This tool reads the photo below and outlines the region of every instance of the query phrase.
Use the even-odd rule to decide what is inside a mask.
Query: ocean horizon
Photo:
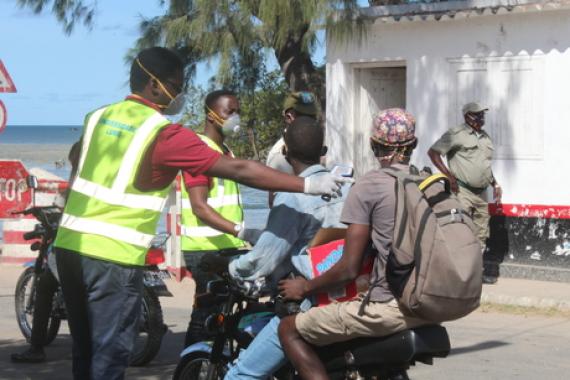
[[[8,125],[0,135],[0,144],[67,144],[71,145],[77,141],[81,136],[83,125]]]

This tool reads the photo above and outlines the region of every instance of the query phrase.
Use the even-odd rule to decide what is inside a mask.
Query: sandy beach
[[[55,167],[55,161],[62,160],[67,163],[67,156],[72,144],[0,144],[0,159],[17,159],[38,165],[48,165],[53,164]]]

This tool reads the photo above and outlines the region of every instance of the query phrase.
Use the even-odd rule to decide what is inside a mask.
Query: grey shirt
[[[456,178],[472,187],[479,188],[485,188],[492,183],[493,177],[491,165],[494,147],[489,135],[483,130],[477,132],[465,123],[449,130],[441,136],[441,138],[432,145],[431,149],[443,155],[446,155],[450,171]]]
[[[362,176],[350,190],[341,215],[341,222],[348,224],[356,224],[369,225],[371,229],[371,238],[374,248],[378,251],[370,281],[371,287],[370,301],[387,302],[394,298],[389,288],[385,275],[385,268],[389,251],[391,247],[394,229],[394,220],[396,203],[395,184],[395,179],[380,169],[374,169]],[[409,171],[409,166],[397,164],[392,166],[402,170]]]

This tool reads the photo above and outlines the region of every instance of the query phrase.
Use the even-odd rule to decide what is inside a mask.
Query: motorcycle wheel
[[[31,341],[35,297],[36,297],[34,277],[34,268],[30,267],[25,270],[20,276],[17,282],[15,292],[15,307],[17,322],[22,333],[28,343]],[[58,317],[50,316],[46,338],[45,345],[49,345],[56,337],[60,327],[61,321]]]
[[[183,357],[176,367],[173,380],[205,380],[207,377],[208,370],[210,363],[208,352],[194,352]],[[227,372],[225,364],[216,369],[213,379],[220,380],[224,378]]]
[[[149,362],[155,357],[159,350],[161,345],[161,340],[167,329],[163,322],[163,318],[162,311],[159,300],[155,293],[150,289],[144,287],[142,301],[142,312],[139,322],[139,333],[136,340],[130,362],[130,366],[143,366]]]

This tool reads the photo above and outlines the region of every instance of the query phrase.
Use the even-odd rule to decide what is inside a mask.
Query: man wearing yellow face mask
[[[240,194],[238,184],[231,180],[201,175],[193,177],[186,174],[182,186],[181,245],[187,267],[191,273],[196,285],[195,295],[206,292],[207,283],[216,277],[202,270],[199,264],[203,256],[210,252],[229,252],[245,248],[245,240],[251,241],[255,239],[251,230],[245,228]],[[225,143],[226,139],[234,135],[240,128],[240,104],[234,92],[226,90],[218,90],[208,94],[205,100],[205,119],[204,133],[198,135],[209,147],[229,157],[235,157],[230,149]],[[204,328],[205,319],[213,313],[216,307],[200,308],[195,304],[192,309],[191,319],[187,330],[184,347],[207,338]]]
[[[210,148],[193,132],[178,124],[173,124],[163,115],[178,113],[184,104],[184,64],[176,54],[164,48],[154,47],[140,52],[132,64],[130,75],[131,94],[124,100],[98,109],[86,115],[77,167],[54,244],[58,269],[68,314],[68,320],[73,341],[73,374],[75,379],[123,379],[138,329],[142,292],[142,266],[174,179],[179,172],[193,176],[205,174],[211,177],[227,178],[261,189],[336,195],[342,179],[331,175],[313,181],[280,173],[253,161],[239,160],[226,156]]]

